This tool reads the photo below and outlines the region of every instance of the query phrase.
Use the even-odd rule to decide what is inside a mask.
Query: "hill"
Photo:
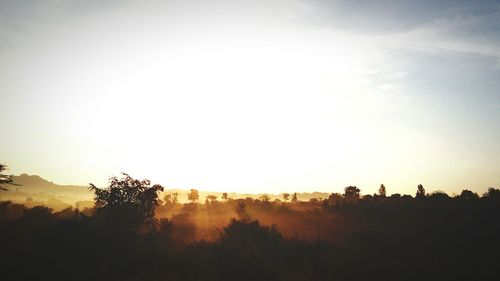
[[[13,183],[17,185],[9,186],[7,191],[0,193],[0,200],[9,200],[29,206],[45,205],[56,210],[64,209],[69,206],[76,206],[78,202],[79,207],[83,207],[92,205],[92,195],[85,186],[67,185],[59,185],[36,175],[21,174],[21,175],[13,177]]]
[[[92,205],[93,195],[89,190],[87,186],[69,185],[60,185],[45,179],[37,175],[21,174],[12,178],[16,186],[9,186],[8,190],[0,193],[0,200],[10,200],[18,203],[22,203],[28,206],[45,205],[57,210],[71,206],[75,207],[78,203],[79,208]],[[167,194],[177,193],[179,202],[184,203],[188,201],[187,196],[190,190],[178,189],[167,189],[161,194],[161,198]],[[298,200],[303,201],[308,201],[313,198],[328,198],[328,193],[315,192],[311,193],[297,193]],[[265,194],[262,193],[255,194],[251,193],[244,193],[228,192],[228,196],[233,199],[248,198],[259,198]],[[199,191],[199,202],[203,203],[208,195],[216,195],[219,201],[222,197],[223,192]],[[283,193],[277,194],[266,194],[271,201],[283,199]]]

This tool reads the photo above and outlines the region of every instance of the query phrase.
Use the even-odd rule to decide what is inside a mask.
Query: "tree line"
[[[191,203],[180,204],[176,194],[168,194],[161,199],[162,186],[124,174],[110,179],[108,186],[103,188],[90,184],[89,188],[94,194],[95,207],[84,210],[70,208],[57,212],[42,206],[30,208],[7,201],[0,202],[0,241],[1,245],[0,276],[2,280],[254,280],[497,280],[498,274],[497,264],[500,247],[500,190],[491,187],[482,197],[467,189],[453,198],[439,191],[428,195],[420,184],[414,196],[386,195],[386,187],[381,185],[378,194],[361,196],[361,190],[355,186],[346,187],[343,193],[332,193],[329,197],[305,202],[294,199],[293,194],[283,195],[283,201],[270,201],[267,197],[239,199],[206,197],[206,204],[197,204],[199,193],[194,188],[189,194]],[[194,234],[200,229],[192,220],[197,217],[204,222],[226,213],[230,208],[231,214],[223,227],[214,229],[218,234],[214,240],[197,239]],[[314,237],[302,238],[298,230],[315,233]],[[161,217],[158,213],[175,209],[170,215]]]

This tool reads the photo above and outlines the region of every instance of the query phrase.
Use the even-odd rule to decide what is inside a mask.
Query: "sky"
[[[201,190],[270,193],[305,191],[341,192],[345,186],[356,185],[366,194],[375,193],[382,182],[390,193],[414,194],[419,183],[429,191],[440,190],[453,194],[467,188],[482,194],[489,186],[500,187],[500,1],[311,0],[216,0],[119,1],[75,0],[0,0],[0,161],[10,167],[9,173],[36,174],[60,184],[106,184],[109,177],[124,171],[137,178],[147,178],[168,188],[196,188]]]

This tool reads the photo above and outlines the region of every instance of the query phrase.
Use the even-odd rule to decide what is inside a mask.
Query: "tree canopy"
[[[346,198],[350,198],[355,199],[359,198],[361,190],[355,186],[349,186],[344,189],[344,197]]]
[[[125,217],[131,221],[135,219],[138,224],[145,224],[150,226],[153,224],[155,207],[159,205],[158,192],[163,191],[163,187],[157,184],[152,186],[150,181],[146,179],[142,180],[135,179],[125,173],[122,173],[122,178],[112,177],[108,187],[101,189],[92,184],[89,185],[89,189],[94,192],[96,206],[99,206],[98,210],[114,218],[119,217]]]

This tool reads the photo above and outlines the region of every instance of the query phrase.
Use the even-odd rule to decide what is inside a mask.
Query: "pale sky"
[[[10,173],[36,174],[60,184],[105,184],[109,177],[123,171],[139,178],[148,178],[169,188],[197,188],[203,190],[247,192],[319,191],[338,192],[348,185],[358,185],[364,194],[376,192],[382,182],[390,192],[414,194],[419,183],[429,191],[442,190],[451,193],[467,188],[482,193],[490,186],[500,187],[500,1],[371,1],[198,0],[140,1],[56,0],[44,1],[0,0],[0,161],[10,166]]]

